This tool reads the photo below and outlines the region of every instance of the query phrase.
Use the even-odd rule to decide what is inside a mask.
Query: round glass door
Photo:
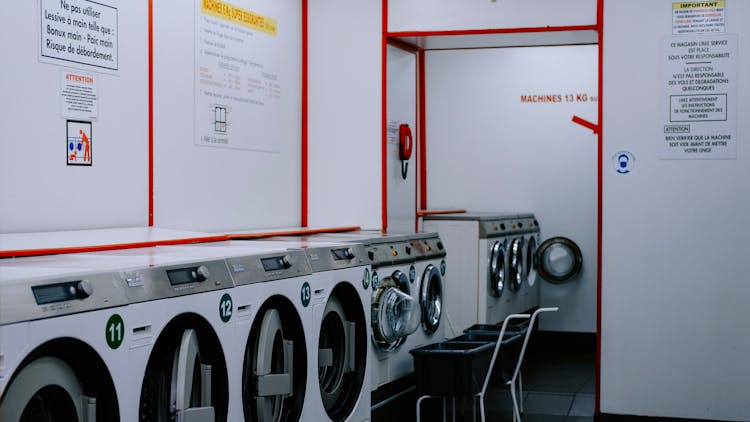
[[[409,293],[409,279],[402,271],[397,271],[390,277],[386,277],[374,293],[372,304],[372,318],[373,336],[376,344],[381,350],[390,351],[395,350],[403,344],[407,336],[415,332],[418,328],[421,321],[421,313],[419,304]]]
[[[439,327],[443,308],[442,304],[443,294],[443,280],[439,269],[430,263],[425,270],[422,276],[422,282],[420,296],[420,301],[422,317],[422,323],[425,331],[429,333],[434,333]]]
[[[534,263],[535,256],[537,248],[537,244],[536,235],[531,235],[528,239],[527,244],[527,248],[525,257],[526,259],[525,274],[525,278],[529,286],[534,286],[536,279],[536,271]]]
[[[492,297],[501,297],[505,288],[506,274],[506,267],[505,263],[506,257],[505,243],[497,240],[491,248],[489,267],[489,292]]]
[[[515,292],[519,291],[522,285],[524,276],[524,240],[521,236],[520,238],[514,238],[510,243],[509,252],[508,285],[511,290]]]
[[[569,239],[564,237],[556,237],[547,240],[540,245],[535,255],[534,260],[535,266],[538,273],[545,280],[552,283],[560,283],[568,281],[577,275],[580,271],[582,267],[582,254],[580,249],[576,243]]]

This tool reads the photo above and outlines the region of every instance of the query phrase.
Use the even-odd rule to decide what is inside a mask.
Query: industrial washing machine
[[[310,300],[312,271],[306,255],[303,250],[288,250],[283,247],[244,241],[223,241],[196,245],[174,246],[181,249],[190,250],[203,256],[213,256],[225,258],[235,286],[225,308],[221,309],[232,328],[232,346],[226,351],[229,380],[231,414],[248,421],[279,421],[316,420],[313,396],[317,393],[316,360],[309,360],[309,351],[318,349],[314,342],[312,310]]]
[[[424,230],[438,231],[447,249],[451,250],[451,266],[448,272],[452,279],[467,280],[448,285],[446,304],[450,335],[459,335],[463,329],[477,323],[499,323],[509,314],[527,311],[539,306],[539,278],[552,282],[559,282],[570,279],[580,271],[582,260],[579,247],[569,239],[556,237],[539,244],[540,234],[539,224],[533,213],[459,213],[457,214],[429,215],[424,217]]]
[[[371,271],[370,260],[362,244],[311,242],[298,238],[250,240],[254,243],[279,246],[294,250],[304,250],[312,269],[309,293],[304,293],[309,300],[312,309],[313,343],[316,347],[308,353],[308,360],[315,365],[317,383],[315,391],[311,391],[308,396],[312,400],[313,416],[310,420],[319,421],[370,421],[370,352],[369,329],[371,321],[370,306],[370,295]]]
[[[447,269],[445,248],[437,233],[417,233],[409,235],[412,250],[417,251],[417,261],[415,265],[415,280],[411,295],[419,302],[421,313],[421,326],[416,332],[408,337],[406,347],[409,350],[445,340],[445,331],[443,322],[445,279],[444,275]]]
[[[122,381],[132,389],[126,420],[170,421],[214,421],[241,420],[243,416],[234,414],[229,406],[229,377],[225,351],[232,348],[233,328],[230,322],[233,281],[224,259],[217,257],[207,257],[203,252],[181,249],[173,245],[156,247],[100,252],[95,254],[110,257],[129,257],[135,259],[137,265],[121,270],[118,275],[118,281],[124,289],[128,302],[128,318],[125,322],[125,345],[128,350],[128,379]]]
[[[128,347],[123,344],[127,299],[124,289],[117,281],[117,273],[109,262],[88,258],[82,254],[0,260],[0,420],[6,422],[48,420],[129,420],[125,410],[131,398],[120,381],[130,373]]]

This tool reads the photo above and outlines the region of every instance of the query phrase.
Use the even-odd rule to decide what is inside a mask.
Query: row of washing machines
[[[147,421],[369,421],[373,392],[386,389],[414,372],[409,350],[453,337],[474,323],[497,323],[507,315],[539,306],[538,273],[548,280],[563,279],[578,261],[557,241],[540,243],[538,223],[532,214],[462,215],[425,217],[424,228],[430,233],[390,234],[355,232],[170,246],[0,260],[0,420]]]
[[[444,339],[441,329],[445,251],[437,234],[382,235],[375,231],[302,237],[180,245],[0,260],[0,421],[70,420],[75,421],[277,421],[294,420],[369,421],[372,389],[413,371],[408,349]]]

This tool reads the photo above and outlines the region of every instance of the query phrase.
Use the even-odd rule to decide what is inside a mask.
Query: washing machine
[[[370,285],[372,277],[370,262],[363,245],[354,243],[314,242],[297,238],[250,240],[244,242],[280,246],[292,250],[304,250],[313,273],[310,278],[309,289],[301,293],[309,303],[312,313],[313,347],[308,354],[308,360],[313,363],[317,382],[314,389],[308,395],[313,411],[311,421],[348,421],[357,422],[370,420],[370,367],[371,347],[369,329],[371,321],[370,306]]]
[[[466,328],[477,323],[499,323],[509,314],[522,312],[540,306],[540,279],[555,283],[567,281],[580,272],[582,261],[580,250],[572,240],[561,237],[550,238],[540,244],[540,225],[533,213],[483,213],[473,212],[456,214],[424,216],[424,230],[438,231],[447,249],[451,250],[451,265],[446,273],[453,279],[457,278],[467,281],[449,284],[446,295],[447,330],[451,336],[458,335]]]
[[[284,247],[241,241],[224,241],[194,245],[182,245],[173,247],[202,255],[225,258],[235,286],[230,293],[229,303],[220,312],[231,311],[226,317],[231,321],[233,346],[226,351],[229,372],[230,412],[248,421],[316,420],[315,401],[310,399],[317,390],[316,360],[309,360],[309,351],[318,349],[314,342],[312,310],[310,302],[312,271],[305,252],[301,250],[288,250]]]
[[[135,416],[127,413],[127,406],[133,399],[124,381],[131,371],[129,349],[123,341],[128,320],[126,291],[118,281],[119,273],[109,260],[92,259],[84,254],[6,259],[0,260],[0,420],[8,422],[46,420],[134,420]]]
[[[446,280],[444,276],[447,269],[446,256],[446,251],[438,233],[416,233],[409,236],[412,250],[416,251],[417,261],[415,265],[415,281],[412,295],[419,303],[421,311],[421,321],[420,328],[407,339],[406,348],[409,350],[445,340],[445,330],[443,320],[444,303],[443,303]]]
[[[117,281],[124,290],[128,301],[127,316],[124,320],[124,345],[128,350],[128,378],[121,381],[130,388],[128,407],[123,413],[125,420],[172,421],[227,421],[242,420],[243,416],[229,406],[229,392],[230,376],[225,353],[233,347],[232,296],[233,282],[225,260],[219,257],[211,257],[199,251],[181,249],[171,245],[145,248],[99,252],[94,254],[111,258],[128,257],[135,260],[133,265],[118,272]]]

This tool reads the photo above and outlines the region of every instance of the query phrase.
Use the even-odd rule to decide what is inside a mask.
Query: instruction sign
[[[283,75],[283,68],[278,59],[279,54],[278,21],[248,8],[247,1],[197,0],[196,20],[195,123],[196,138],[195,143],[199,145],[271,152],[279,152],[278,140],[276,134],[287,123],[281,110]]]
[[[706,33],[725,33],[725,15],[726,1],[703,1],[701,2],[676,2],[672,3],[673,14],[672,26],[674,35],[680,35]]]
[[[68,120],[66,123],[66,153],[67,165],[86,166],[92,166],[93,137],[92,132],[92,123],[85,121]]]
[[[82,64],[104,69],[118,70],[118,9],[98,2],[83,0],[40,0],[40,61],[55,63],[62,61],[69,63]]]
[[[662,143],[660,158],[667,159],[734,159],[737,153],[736,107],[737,85],[737,35],[706,35],[702,36],[686,36],[665,38],[661,50],[661,80],[662,86],[661,107],[663,119],[661,123]]]
[[[63,70],[60,72],[61,82],[61,116],[76,119],[87,119],[91,120],[96,119],[98,112],[98,77],[93,75],[75,71]]]

